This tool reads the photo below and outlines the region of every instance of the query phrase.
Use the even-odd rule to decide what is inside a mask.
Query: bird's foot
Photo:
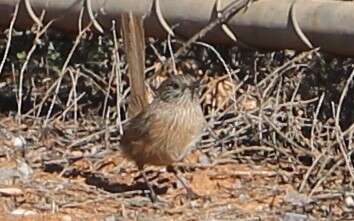
[[[200,198],[201,196],[195,192],[190,188],[188,187],[187,189],[185,186],[185,188],[187,192],[187,193],[186,195],[188,200],[195,200]]]

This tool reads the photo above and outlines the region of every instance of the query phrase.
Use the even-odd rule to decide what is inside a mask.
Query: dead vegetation
[[[353,88],[351,83],[354,74],[352,59],[328,56],[314,50],[302,53],[290,51],[267,52],[242,51],[237,48],[217,48],[202,42],[195,42],[186,55],[175,60],[169,72],[191,73],[199,77],[205,86],[202,92],[202,105],[214,136],[207,132],[199,146],[179,167],[195,192],[202,196],[195,200],[186,199],[183,188],[165,168],[149,167],[148,174],[162,202],[153,205],[143,192],[145,184],[136,167],[122,157],[119,148],[119,136],[126,119],[126,100],[129,90],[122,42],[115,29],[109,36],[94,36],[87,27],[73,40],[45,28],[26,32],[10,30],[13,34],[1,73],[0,92],[0,219],[11,220],[183,220],[326,220],[353,220],[353,175]],[[147,39],[146,73],[151,99],[154,90],[168,74],[159,72],[162,63],[182,45],[179,41],[172,39],[161,41]],[[1,47],[3,54],[9,40],[3,37]]]

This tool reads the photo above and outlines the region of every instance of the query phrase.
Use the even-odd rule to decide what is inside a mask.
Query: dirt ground
[[[20,155],[9,150],[16,149],[16,139],[2,137],[1,143],[11,154],[3,154],[0,159],[1,177],[8,171],[12,171],[14,175],[2,179],[0,189],[0,220],[56,220],[60,221],[81,220],[197,220],[326,220],[328,216],[341,217],[341,221],[354,219],[352,210],[348,208],[342,194],[327,193],[322,189],[318,189],[320,193],[311,198],[304,194],[299,193],[292,183],[300,178],[299,173],[284,163],[273,164],[265,161],[256,164],[247,157],[236,158],[230,157],[233,153],[229,151],[220,151],[216,159],[210,160],[205,149],[196,150],[182,163],[177,166],[194,192],[199,196],[195,198],[188,198],[185,190],[174,174],[161,167],[146,167],[146,172],[159,198],[158,202],[152,203],[147,193],[147,188],[139,172],[133,163],[128,161],[122,157],[120,151],[110,150],[105,150],[103,145],[93,145],[89,143],[85,146],[71,152],[66,151],[67,156],[73,160],[69,163],[63,163],[64,159],[56,159],[54,154],[50,155],[42,151],[44,147],[54,150],[60,137],[53,138],[49,135],[45,140],[30,144],[31,148],[26,153],[25,159],[32,169],[21,169]],[[7,126],[10,132],[16,125],[12,119],[2,120],[2,126]],[[88,149],[97,151],[94,158],[89,158]],[[38,163],[49,155],[54,159],[46,159],[45,167]],[[33,135],[36,133],[23,125],[22,129]],[[15,176],[18,171],[24,176]]]
[[[354,145],[353,141],[354,127],[354,88],[351,83],[354,78],[353,58],[341,58],[320,53],[317,49],[300,53],[288,50],[264,52],[214,46],[194,45],[187,53],[176,60],[176,67],[163,72],[163,61],[181,45],[175,40],[171,51],[167,50],[171,42],[149,39],[146,48],[146,84],[150,101],[161,82],[171,74],[193,74],[203,85],[200,101],[205,117],[216,137],[206,134],[196,149],[182,162],[175,165],[197,197],[191,199],[170,168],[156,167],[147,167],[145,172],[159,197],[159,202],[151,203],[143,177],[134,164],[123,157],[119,149],[120,129],[127,120],[127,110],[130,88],[122,41],[111,35],[97,37],[89,32],[74,41],[58,33],[48,31],[39,42],[33,32],[24,32],[14,37],[4,70],[1,74],[0,91],[0,220],[48,220],[53,221],[98,220],[108,221],[129,220],[149,221],[154,220],[178,220],[303,221],[354,220]],[[32,57],[28,50],[38,47]]]

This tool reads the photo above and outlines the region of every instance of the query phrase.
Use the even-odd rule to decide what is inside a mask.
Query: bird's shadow
[[[88,173],[90,174],[86,174],[86,184],[91,185],[104,190],[111,193],[126,193],[134,191],[138,191],[141,190],[143,195],[143,190],[148,190],[148,188],[147,184],[143,181],[142,177],[143,176],[139,174],[138,176],[134,178],[134,182],[131,184],[122,183],[118,182],[112,182],[107,178],[103,176],[100,174],[92,173]],[[166,185],[160,186],[159,184],[168,183],[170,180],[166,178],[162,178],[164,179],[158,179],[158,184],[152,184],[154,183],[150,182],[156,194],[164,194],[168,191],[168,186]],[[150,176],[150,177],[149,181],[156,180],[159,176],[159,172],[155,173],[153,177]]]
[[[85,178],[85,183],[88,185],[94,186],[108,192],[113,193],[127,193],[141,190],[141,194],[145,194],[143,190],[148,190],[148,187],[144,180],[140,174],[134,178],[134,182],[132,184],[128,184],[119,182],[113,182],[102,174],[90,171],[81,171],[73,168],[71,169],[67,169],[62,176],[67,177],[72,177],[81,176]],[[156,171],[146,171],[146,173],[149,178],[150,184],[152,185],[153,189],[156,194],[163,194],[167,193],[169,186],[164,184],[171,182],[168,178],[159,178],[161,173]],[[63,166],[53,163],[49,164],[44,164],[44,171],[49,172],[59,172],[57,173],[63,172],[64,168]],[[155,180],[157,182],[150,182]]]

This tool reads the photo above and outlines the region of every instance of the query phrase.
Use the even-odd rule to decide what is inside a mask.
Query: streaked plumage
[[[170,78],[163,82],[159,88],[157,93],[157,97],[141,112],[130,120],[123,128],[124,133],[121,140],[121,148],[126,156],[136,162],[139,168],[143,168],[144,164],[157,165],[170,165],[183,159],[200,138],[206,123],[199,102],[195,82],[191,76],[178,75]]]

